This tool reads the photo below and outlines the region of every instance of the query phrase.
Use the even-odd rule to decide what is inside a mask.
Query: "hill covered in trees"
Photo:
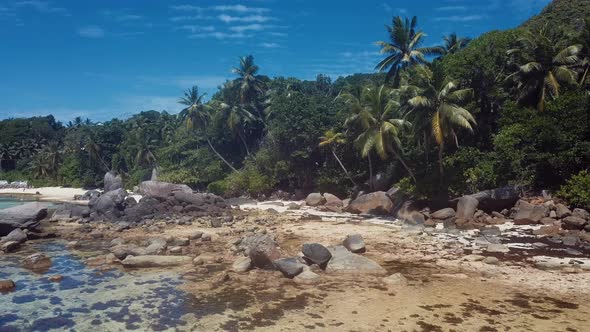
[[[453,196],[506,185],[519,185],[528,190],[552,189],[577,206],[590,207],[590,114],[589,110],[590,26],[584,21],[590,12],[590,0],[555,0],[539,15],[513,30],[489,32],[472,41],[453,35],[446,37],[439,47],[421,47],[423,36],[416,18],[395,17],[380,37],[383,60],[375,65],[380,73],[351,75],[334,80],[320,74],[314,82],[285,77],[268,78],[250,55],[243,57],[234,69],[235,79],[227,82],[207,102],[196,86],[187,90],[179,101],[186,108],[178,115],[154,111],[143,112],[124,120],[115,119],[100,124],[78,119],[67,124],[57,123],[53,117],[3,120],[0,124],[0,179],[28,179],[39,185],[54,184],[89,187],[99,186],[106,171],[113,170],[123,175],[129,188],[150,176],[156,167],[161,179],[228,196],[248,194],[256,197],[280,189],[292,192],[317,190],[349,195],[362,190],[386,189],[394,185],[418,198]]]

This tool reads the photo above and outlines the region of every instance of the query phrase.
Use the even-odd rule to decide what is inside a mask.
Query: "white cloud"
[[[263,42],[265,43],[261,43],[260,46],[266,48],[280,48],[280,44],[272,42]]]
[[[255,31],[261,31],[267,28],[268,27],[260,24],[251,24],[249,25],[245,25],[233,26],[228,29],[235,32]]]
[[[65,8],[61,7],[53,6],[51,2],[47,1],[35,0],[28,0],[24,1],[18,1],[13,4],[17,7],[27,7],[35,10],[42,13],[49,13],[60,14],[66,16],[70,16],[69,12]]]
[[[231,11],[241,13],[261,13],[268,12],[271,10],[267,8],[259,8],[249,7],[242,5],[220,5],[218,6],[210,7],[214,10],[221,11]]]
[[[101,27],[97,26],[87,26],[85,27],[79,28],[77,32],[80,36],[88,38],[100,38],[104,37],[105,33],[105,32]]]
[[[184,25],[179,27],[176,29],[182,30],[186,30],[192,33],[201,32],[211,32],[215,31],[215,27],[213,26],[208,26],[190,25]]]
[[[188,37],[191,38],[215,38],[220,40],[233,39],[242,39],[254,37],[251,35],[249,35],[242,32],[238,32],[232,33],[215,31],[213,32],[206,32],[193,34]]]
[[[478,21],[486,18],[486,16],[482,15],[467,15],[463,16],[459,15],[454,15],[452,16],[442,17],[438,17],[434,18],[434,21],[438,21],[459,22],[463,22]]]
[[[186,5],[175,5],[170,7],[171,9],[181,11],[202,11],[204,8],[197,6],[192,5],[188,5],[184,4]]]
[[[468,8],[464,6],[442,6],[444,7],[439,7],[435,9],[438,11],[464,11]]]
[[[232,16],[224,14],[220,14],[217,18],[222,21],[226,23],[241,22],[249,23],[251,22],[262,23],[274,20],[274,18],[267,16],[260,15],[238,16]]]

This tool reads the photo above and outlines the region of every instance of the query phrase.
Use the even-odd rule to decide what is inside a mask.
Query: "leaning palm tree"
[[[222,103],[217,103],[216,107],[220,110],[220,114],[224,117],[227,127],[233,135],[239,137],[243,144],[245,148],[247,155],[251,155],[250,154],[249,148],[245,138],[245,128],[248,122],[254,121],[256,117],[245,108],[241,107],[237,105],[229,105],[225,103],[221,102]]]
[[[516,47],[507,51],[515,71],[506,78],[515,81],[518,92],[518,101],[525,103],[529,102],[534,103],[539,111],[544,111],[547,99],[559,97],[561,84],[576,84],[577,76],[574,67],[580,63],[580,59],[578,55],[582,49],[582,45],[564,45],[563,38],[554,31],[550,31],[545,27],[538,31],[527,31],[517,41]]]
[[[443,164],[444,141],[452,139],[458,147],[457,129],[463,128],[472,132],[476,122],[471,112],[458,105],[472,96],[472,89],[459,89],[455,83],[444,75],[442,68],[434,65],[432,69],[427,66],[421,66],[416,68],[414,77],[415,85],[404,87],[408,90],[412,90],[415,96],[407,101],[411,108],[406,114],[416,125],[419,130],[428,130],[435,140],[439,148],[438,155],[441,180],[444,173]]]
[[[332,130],[327,130],[324,134],[320,139],[319,147],[329,148],[332,154],[337,161],[347,177],[349,178],[352,183],[356,186],[356,184],[354,180],[337,155],[335,151],[335,146],[346,143],[346,139],[344,137],[343,133],[339,133]]]
[[[181,111],[181,115],[184,119],[184,121],[188,130],[194,130],[200,132],[207,142],[209,146],[219,159],[223,161],[232,171],[237,172],[237,171],[214,147],[207,134],[207,127],[211,119],[210,106],[203,104],[205,94],[199,94],[198,87],[194,86],[185,92],[183,97],[179,100],[180,104],[188,106]]]
[[[444,44],[442,47],[444,51],[444,54],[453,54],[459,51],[467,46],[471,40],[470,38],[466,37],[458,37],[456,33],[452,33],[449,35],[444,37]]]
[[[381,49],[381,54],[388,54],[388,56],[377,64],[375,68],[381,72],[387,71],[386,81],[393,77],[397,79],[400,70],[419,64],[424,64],[428,62],[425,56],[432,55],[441,55],[445,51],[440,47],[420,47],[426,34],[421,31],[416,31],[417,23],[417,18],[414,16],[411,21],[406,16],[405,20],[398,16],[393,18],[391,27],[386,25],[390,41],[380,41],[376,43]]]
[[[370,153],[374,151],[384,160],[393,155],[402,165],[413,179],[415,180],[413,173],[405,162],[401,157],[402,145],[398,135],[403,127],[410,127],[411,124],[406,120],[395,118],[400,108],[399,103],[394,99],[394,95],[399,91],[392,90],[383,85],[379,87],[369,87],[364,90],[360,104],[356,104],[355,98],[351,98],[345,94],[343,96],[353,108],[352,109],[357,111],[346,119],[345,125],[350,126],[355,124],[361,128],[361,132],[355,140],[355,145],[360,152],[363,158],[369,158],[370,163]]]

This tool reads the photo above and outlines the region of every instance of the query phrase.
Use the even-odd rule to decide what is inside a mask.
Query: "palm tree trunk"
[[[413,173],[403,159],[399,154],[394,152],[394,155],[403,166],[409,174],[415,183],[417,182],[415,177]]]
[[[374,187],[373,184],[373,174],[372,161],[370,155],[370,151],[369,154],[367,156],[369,164],[369,176],[370,174],[369,181],[369,186],[372,191]]]
[[[225,159],[221,156],[213,146],[209,138],[207,137],[206,136],[207,143],[208,141],[209,146],[212,150],[217,156],[219,158],[233,171],[237,173],[238,171]]]
[[[438,155],[439,163],[439,171],[441,183],[442,185],[443,175],[444,177],[443,159],[443,144],[440,144],[439,147]]]
[[[350,180],[353,184],[354,185],[356,186],[356,184],[355,182],[343,164],[339,158],[336,154],[334,150],[335,149],[331,149],[331,151],[333,155],[343,170],[346,175]]]
[[[244,144],[248,157],[250,154],[250,152],[247,144],[241,132],[238,131],[238,135],[243,143]]]

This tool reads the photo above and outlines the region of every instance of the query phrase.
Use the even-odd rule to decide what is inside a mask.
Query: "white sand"
[[[43,188],[21,189],[0,189],[0,194],[13,195],[33,195],[36,199],[43,200],[52,201],[69,202],[82,203],[79,201],[74,201],[74,195],[83,195],[87,190],[80,188],[47,187],[41,187]],[[41,195],[36,195],[38,193]]]

